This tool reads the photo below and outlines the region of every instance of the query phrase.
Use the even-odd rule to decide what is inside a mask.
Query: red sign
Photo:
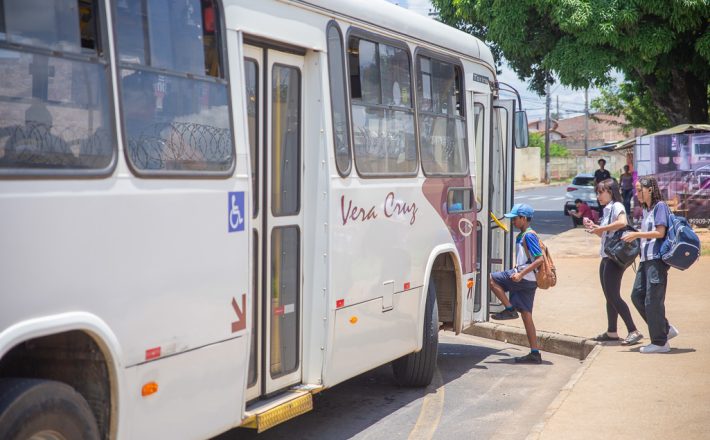
[[[157,358],[161,356],[161,347],[154,347],[156,348],[147,349],[145,353],[145,357],[146,361],[149,360]]]
[[[284,314],[284,306],[280,306],[275,308],[274,309],[274,314],[275,316],[279,316]]]

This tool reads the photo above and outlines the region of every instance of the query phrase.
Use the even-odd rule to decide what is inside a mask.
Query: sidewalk
[[[687,271],[670,270],[666,301],[666,313],[671,323],[679,329],[679,336],[670,341],[672,352],[664,354],[640,354],[639,347],[648,343],[648,328],[631,303],[630,293],[635,274],[632,268],[627,269],[622,282],[622,295],[631,309],[636,326],[646,336],[640,345],[625,347],[618,344],[603,345],[586,360],[585,368],[569,392],[562,393],[555,405],[550,407],[541,431],[532,433],[530,437],[544,439],[594,439],[603,438],[626,439],[706,439],[710,430],[710,309],[710,257],[704,256]],[[537,330],[554,332],[591,338],[607,329],[605,302],[598,279],[599,239],[579,228],[564,233],[546,242],[555,260],[558,276],[558,286],[548,291],[538,290],[533,314]],[[501,321],[501,323],[522,328],[522,320]],[[627,329],[619,317],[619,334],[625,337]]]

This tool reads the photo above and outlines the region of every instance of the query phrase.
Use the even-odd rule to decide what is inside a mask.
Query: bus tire
[[[438,333],[439,329],[438,316],[438,312],[435,287],[433,281],[430,281],[428,286],[423,333],[423,342],[422,349],[418,352],[408,354],[392,362],[393,373],[396,381],[400,386],[411,387],[425,387],[431,383],[436,367],[438,352]]]
[[[76,439],[99,440],[99,432],[95,418],[86,400],[70,386],[60,382],[48,380],[7,378],[0,380],[0,440],[22,440],[36,436],[40,438]]]

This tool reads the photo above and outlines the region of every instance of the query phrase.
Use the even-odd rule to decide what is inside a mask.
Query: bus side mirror
[[[528,147],[528,128],[527,115],[525,111],[515,111],[514,132],[514,146],[517,148],[524,148]]]

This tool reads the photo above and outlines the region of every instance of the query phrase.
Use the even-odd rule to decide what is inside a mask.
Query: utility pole
[[[588,86],[585,90],[585,99],[584,118],[585,116],[584,123],[585,130],[584,133],[584,145],[585,157],[588,157],[588,121],[589,117],[588,104]]]
[[[550,84],[546,83],[546,107],[545,130],[545,170],[544,181],[546,184],[550,184],[550,158],[549,154],[550,138],[550,109],[551,103],[550,88]]]
[[[559,95],[557,95],[556,98],[556,117],[555,119],[559,120],[561,119],[559,105]]]

